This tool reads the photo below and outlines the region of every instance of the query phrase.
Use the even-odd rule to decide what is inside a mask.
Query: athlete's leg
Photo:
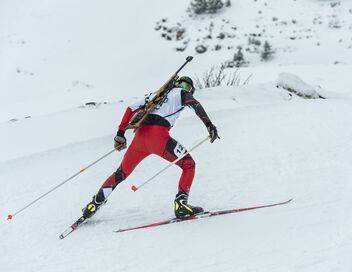
[[[182,192],[189,193],[193,180],[195,173],[195,162],[189,153],[175,164],[182,169],[182,174],[179,181],[178,192]],[[169,161],[172,162],[180,157],[188,151],[185,148],[173,138],[169,137],[162,154],[156,154]]]
[[[182,218],[196,214],[202,213],[204,211],[202,207],[190,205],[188,202],[188,197],[195,173],[195,163],[191,155],[187,154],[186,156],[181,159],[176,163],[182,170],[182,174],[179,183],[178,190],[178,194],[175,196],[174,207],[175,216],[178,218]],[[170,137],[165,147],[162,157],[167,160],[171,162],[183,156],[187,152],[185,148],[175,140]]]
[[[138,147],[140,138],[136,137],[131,144],[127,150],[119,167],[116,172],[115,172],[104,182],[102,186],[99,190],[97,194],[97,201],[100,202],[104,201],[112,192],[116,187],[120,183],[128,177],[133,171],[138,164],[145,158],[150,155],[150,153],[142,151]]]

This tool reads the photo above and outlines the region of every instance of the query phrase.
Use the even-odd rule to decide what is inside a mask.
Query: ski
[[[203,218],[211,217],[221,215],[235,213],[252,210],[271,207],[288,204],[292,201],[292,198],[288,200],[287,201],[264,205],[248,207],[244,208],[239,208],[226,210],[214,211],[207,211],[200,214],[190,216],[182,219],[174,218],[154,223],[150,224],[133,227],[132,227],[121,229],[115,231],[113,231],[117,233],[121,232],[125,232],[134,230],[150,228],[165,225],[182,222],[187,221],[195,220]]]
[[[85,217],[81,216],[79,219],[63,232],[59,237],[60,239],[64,239],[66,237],[74,231],[81,225],[86,222],[87,219]]]
[[[88,218],[85,218],[83,215],[69,227],[59,236],[60,239],[64,239],[66,237],[78,228],[78,227],[87,222]],[[107,200],[106,200],[96,209],[100,210],[102,206],[106,204]],[[85,209],[82,209],[82,213],[83,211]]]

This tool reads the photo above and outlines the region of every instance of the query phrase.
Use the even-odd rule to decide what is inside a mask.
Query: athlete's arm
[[[128,107],[126,109],[123,116],[121,121],[118,127],[118,130],[115,137],[114,138],[114,147],[119,151],[123,150],[127,145],[127,141],[124,135],[127,127],[130,121],[134,114],[145,102],[145,100],[140,100],[142,101],[136,101],[138,102],[132,104]]]
[[[213,125],[204,109],[200,103],[193,97],[192,93],[182,90],[181,93],[182,105],[191,107],[206,126],[209,133],[211,143],[212,142],[214,142],[217,138],[221,138],[218,135],[216,127]]]
[[[133,115],[137,110],[138,109],[134,110],[129,107],[126,108],[128,109],[126,109],[122,119],[118,127],[118,130],[121,131],[125,131],[129,123],[129,122]]]
[[[202,106],[199,101],[196,100],[191,93],[183,90],[181,92],[182,105],[187,106],[193,109],[197,115],[202,121],[205,125],[206,126],[208,126],[211,122],[207,114]]]

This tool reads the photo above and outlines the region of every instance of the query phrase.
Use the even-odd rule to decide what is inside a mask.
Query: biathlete
[[[92,200],[86,206],[83,210],[83,217],[88,218],[94,215],[101,205],[104,204],[109,196],[119,183],[126,179],[140,162],[151,154],[157,155],[170,162],[172,162],[187,152],[184,147],[169,135],[169,131],[173,126],[180,115],[181,111],[187,106],[192,108],[205,125],[209,133],[210,141],[212,143],[219,138],[218,133],[216,128],[210,120],[203,107],[193,96],[195,90],[193,82],[190,77],[183,76],[177,80],[173,89],[168,93],[164,103],[152,111],[143,122],[136,132],[132,142],[128,148],[117,171],[108,177]],[[174,210],[176,218],[182,218],[203,212],[203,208],[190,205],[188,202],[188,196],[191,188],[195,173],[195,162],[189,153],[175,164],[183,170],[178,185],[178,190],[174,202]],[[129,106],[126,110],[123,117],[114,140],[114,147],[120,151],[127,147],[127,141],[124,135],[127,127],[131,118],[138,109],[145,104],[146,99],[142,100]]]

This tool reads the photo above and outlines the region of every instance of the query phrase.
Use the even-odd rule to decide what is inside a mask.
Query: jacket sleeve
[[[187,106],[193,109],[197,115],[207,127],[212,123],[209,118],[207,114],[201,104],[195,99],[191,93],[183,90],[182,91],[181,93],[182,105]]]
[[[125,131],[129,123],[129,122],[133,115],[138,109],[137,109],[133,111],[130,107],[126,107],[128,108],[126,109],[122,119],[118,127],[118,130]]]

